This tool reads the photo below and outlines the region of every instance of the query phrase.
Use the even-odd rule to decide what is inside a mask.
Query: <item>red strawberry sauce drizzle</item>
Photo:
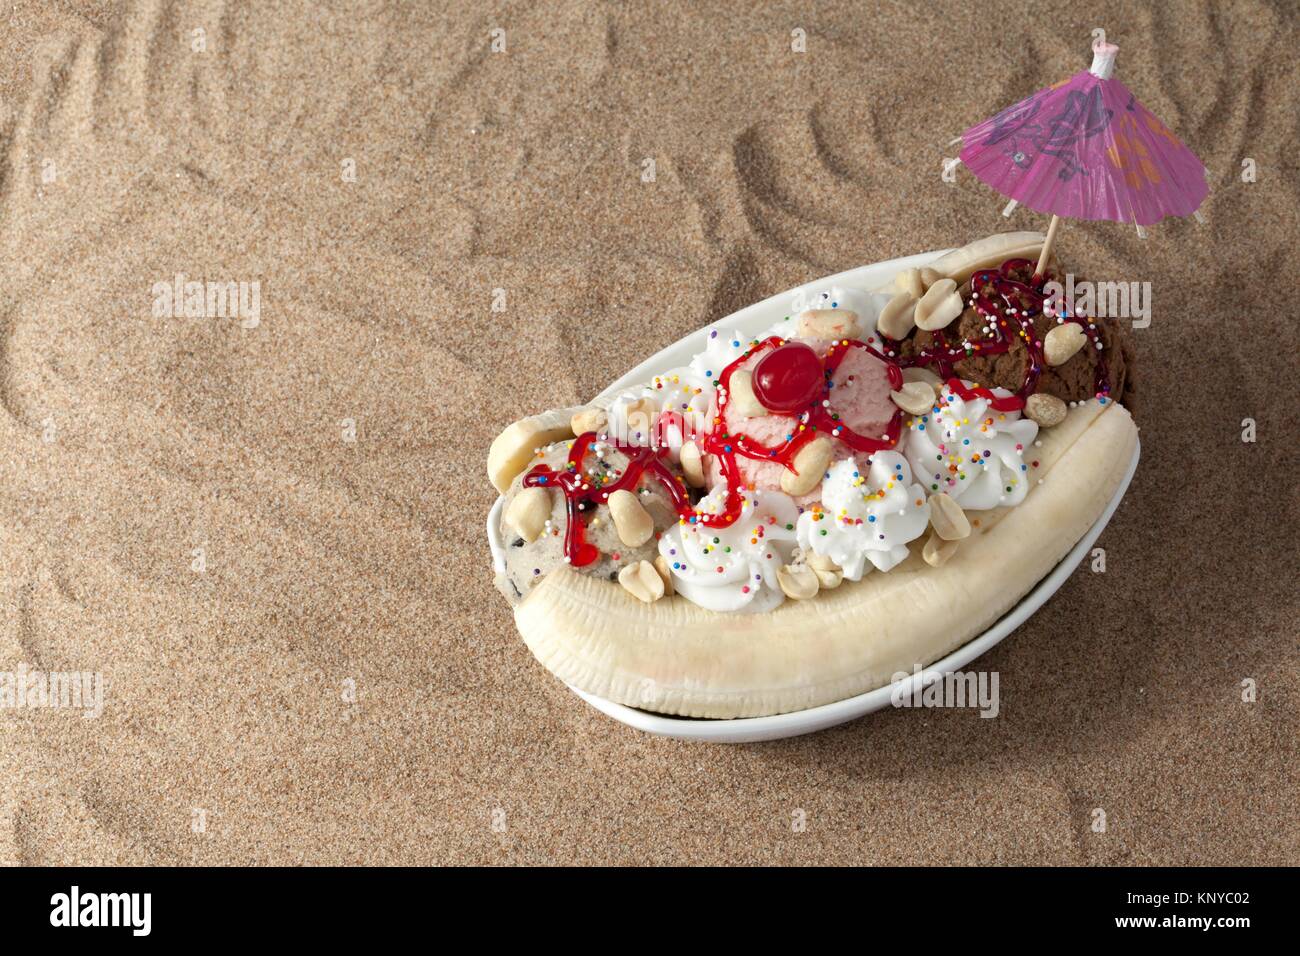
[[[724,508],[717,515],[695,511],[680,479],[662,462],[664,431],[669,424],[685,430],[680,415],[666,423],[662,415],[656,431],[656,448],[605,442],[627,456],[627,466],[617,479],[601,484],[583,472],[583,462],[592,444],[600,439],[594,431],[576,437],[563,472],[541,464],[524,477],[524,487],[558,487],[566,498],[565,556],[572,566],[585,566],[599,559],[599,550],[587,541],[582,515],[588,504],[603,502],[618,489],[635,492],[642,477],[648,475],[662,484],[682,520],[719,528],[731,526],[741,516],[743,483],[736,457],[778,462],[793,471],[796,454],[821,431],[866,454],[895,447],[901,437],[903,412],[896,409],[882,439],[858,434],[842,424],[828,406],[835,371],[852,349],[863,349],[885,364],[892,390],[903,388],[903,367],[933,366],[962,399],[984,398],[998,411],[1018,411],[1034,391],[1044,364],[1043,345],[1037,338],[1033,318],[1042,312],[1045,297],[1041,285],[1023,283],[1010,277],[1010,271],[1034,266],[1026,259],[1011,259],[996,270],[977,270],[971,278],[975,309],[993,324],[1000,338],[966,345],[950,345],[942,331],[932,333],[938,347],[921,350],[911,357],[891,358],[862,341],[846,339],[833,343],[823,360],[827,388],[797,418],[797,426],[782,444],[769,448],[742,434],[733,435],[719,428],[704,436],[702,451],[718,457],[728,487]],[[1015,334],[1023,340],[1029,356],[1025,381],[1017,393],[1000,397],[981,385],[968,388],[954,372],[955,364],[976,354],[1000,354],[1009,350]],[[716,427],[723,424],[731,374],[754,356],[782,346],[787,340],[774,335],[756,344],[724,369],[718,379]],[[1110,388],[1105,362],[1098,355],[1097,394],[1103,398]],[[1066,317],[1081,326],[1095,348],[1100,333],[1082,317]]]

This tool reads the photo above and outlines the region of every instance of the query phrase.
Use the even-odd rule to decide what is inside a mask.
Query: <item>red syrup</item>
[[[863,349],[884,364],[893,390],[903,388],[903,367],[932,367],[964,401],[979,396],[999,411],[1019,411],[1036,388],[1044,363],[1042,342],[1037,339],[1034,318],[1044,310],[1043,277],[1035,275],[1029,284],[1012,278],[1010,272],[1034,267],[1027,259],[1011,259],[996,270],[979,270],[971,278],[975,309],[992,324],[999,338],[965,345],[950,345],[943,330],[932,333],[936,345],[907,358],[890,358],[863,341],[845,339],[834,343],[821,361],[823,382],[814,390],[806,380],[783,385],[763,372],[791,371],[806,379],[807,357],[784,351],[810,348],[775,335],[755,344],[743,355],[725,368],[718,378],[716,428],[704,437],[701,450],[718,458],[728,488],[722,512],[713,515],[695,511],[680,479],[663,463],[665,430],[673,425],[685,434],[685,420],[675,412],[664,413],[655,427],[656,447],[642,447],[606,442],[629,458],[625,469],[617,478],[604,483],[583,471],[584,459],[598,436],[592,431],[576,437],[563,472],[544,465],[535,466],[522,480],[525,487],[558,487],[566,498],[567,523],[564,550],[569,563],[580,568],[599,559],[599,550],[586,540],[586,506],[601,503],[617,490],[635,491],[643,475],[661,483],[683,521],[722,529],[738,520],[743,510],[742,480],[736,456],[762,461],[775,461],[794,471],[793,461],[801,448],[822,432],[865,454],[895,448],[901,436],[903,411],[895,411],[882,438],[863,436],[843,425],[828,404],[836,370],[852,349]],[[759,353],[768,353],[755,367],[757,390],[781,400],[813,394],[796,416],[796,426],[783,443],[769,448],[742,434],[731,434],[722,429],[731,376],[740,366]],[[1025,381],[1015,394],[1000,397],[981,385],[967,388],[954,371],[954,364],[976,355],[1000,354],[1009,351],[1015,335],[1023,340],[1029,357]],[[1097,396],[1105,402],[1110,383],[1103,357],[1097,356]],[[1095,349],[1100,334],[1084,315],[1064,317],[1080,325]]]

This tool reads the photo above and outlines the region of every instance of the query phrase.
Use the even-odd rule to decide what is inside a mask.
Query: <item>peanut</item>
[[[621,488],[610,496],[608,502],[610,513],[620,540],[628,547],[637,547],[648,541],[654,532],[654,523],[649,513],[633,493]]]
[[[1040,392],[1032,395],[1027,399],[1024,411],[1026,416],[1044,428],[1052,427],[1061,423],[1067,415],[1067,408],[1063,400],[1055,396]]]
[[[807,565],[814,573],[822,589],[828,590],[836,588],[842,583],[843,573],[838,564],[828,557],[814,552],[807,557]]]
[[[799,567],[784,564],[777,572],[778,583],[784,593],[789,597],[796,600],[805,600],[814,597],[818,592],[820,586],[818,578],[814,571],[807,566]]]
[[[684,477],[687,483],[694,487],[704,487],[706,482],[701,455],[699,448],[692,440],[684,442],[680,451],[680,462]]]
[[[905,382],[901,390],[890,392],[891,401],[901,409],[913,415],[920,415],[926,413],[934,405],[935,397],[935,390],[931,385],[923,381]]]
[[[1062,365],[1075,355],[1085,344],[1087,337],[1081,326],[1073,322],[1069,322],[1053,327],[1044,338],[1044,357],[1048,365],[1054,367]]]
[[[763,407],[755,395],[752,386],[752,372],[744,369],[738,369],[731,374],[728,386],[727,408],[745,417],[754,417],[768,414],[767,409]]]
[[[922,551],[923,560],[932,567],[940,567],[945,563],[957,552],[958,542],[954,541],[945,541],[940,538],[937,533],[932,533],[924,544]]]
[[[835,308],[836,309],[809,309],[799,315],[797,323],[797,335],[810,338],[839,340],[845,338],[858,338],[858,314],[852,310]]]
[[[936,373],[927,368],[919,366],[905,368],[902,372],[904,383],[921,382],[931,385],[936,393],[942,390],[944,382]]]
[[[822,555],[814,551],[807,555],[805,562],[815,570],[832,571],[840,569],[837,563],[828,556]]]
[[[547,490],[540,487],[527,487],[520,490],[506,507],[504,515],[505,522],[516,531],[518,535],[528,542],[534,541],[540,536],[551,513],[551,499]]]
[[[917,299],[904,291],[896,294],[882,309],[877,324],[878,331],[891,340],[901,340],[909,334],[915,324],[914,315]]]
[[[643,560],[634,564],[630,564],[621,569],[618,575],[619,584],[634,597],[647,604],[653,603],[665,595],[665,586],[660,574],[650,562]]]
[[[903,271],[897,274],[894,281],[895,288],[900,291],[908,293],[912,298],[919,299],[925,293],[925,286],[920,269],[912,268]]]
[[[675,588],[673,582],[672,575],[666,558],[661,555],[657,555],[652,563],[663,583],[665,595],[670,596],[675,595]]]
[[[961,506],[953,499],[945,493],[939,493],[931,496],[929,500],[930,508],[930,520],[936,534],[945,541],[956,541],[968,537],[971,532],[971,525]]]
[[[821,482],[833,456],[833,446],[829,438],[819,435],[800,449],[793,459],[793,471],[787,469],[782,473],[780,482],[782,490],[793,497],[797,497],[810,493]]]
[[[957,293],[955,280],[942,278],[930,286],[915,308],[914,319],[917,327],[926,331],[935,331],[944,328],[960,315],[964,308],[961,296]]]
[[[613,437],[631,444],[646,444],[652,435],[659,409],[656,402],[649,398],[641,398],[626,404],[624,411],[625,433]]]

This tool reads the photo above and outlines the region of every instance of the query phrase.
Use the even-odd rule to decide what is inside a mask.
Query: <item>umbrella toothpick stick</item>
[[[1041,252],[1035,271],[1036,276],[1043,276],[1053,248],[1061,220],[1058,215],[1053,215],[1049,224]]]

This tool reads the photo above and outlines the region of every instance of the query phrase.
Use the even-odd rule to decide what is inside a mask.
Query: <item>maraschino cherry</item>
[[[804,411],[825,389],[825,376],[822,363],[814,349],[803,343],[791,342],[770,351],[758,362],[753,371],[752,386],[755,396],[763,406],[773,412],[789,414]]]

